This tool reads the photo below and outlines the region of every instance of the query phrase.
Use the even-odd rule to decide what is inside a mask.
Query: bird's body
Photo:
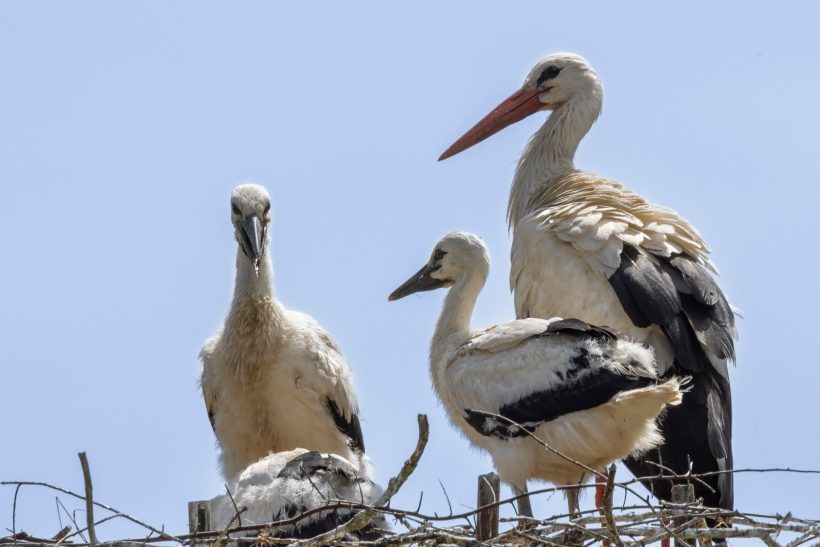
[[[256,243],[261,252],[256,258],[245,256],[244,234],[238,230],[237,276],[233,301],[221,331],[206,343],[200,355],[203,365],[201,384],[209,416],[221,448],[221,463],[224,476],[229,478],[270,452],[281,452],[299,447],[338,454],[356,464],[365,472],[364,446],[350,369],[332,337],[308,315],[287,309],[275,298],[272,286],[272,265],[264,248],[265,240]],[[263,188],[253,185],[242,185],[234,192],[234,200],[240,190],[264,192]],[[247,215],[239,211],[240,218]]]
[[[299,449],[270,454],[247,467],[227,485],[230,495],[223,494],[210,500],[212,530],[222,530],[239,526],[259,525],[298,517],[304,513],[331,504],[331,500],[340,500],[369,505],[381,495],[381,489],[366,476],[361,475],[356,465],[337,455]],[[274,527],[272,537],[300,539],[313,537],[345,523],[355,514],[356,510],[336,508],[313,513],[293,524]],[[383,515],[377,515],[366,528],[354,533],[350,540],[375,539],[388,527]],[[244,534],[255,537],[259,530]],[[237,508],[241,511],[237,518]]]
[[[676,378],[657,384],[652,352],[640,345],[625,340],[610,331],[575,320],[521,319],[482,330],[473,330],[470,325],[472,311],[487,274],[488,262],[485,248],[476,237],[459,232],[443,237],[427,266],[391,295],[391,299],[438,286],[450,286],[430,347],[430,372],[435,390],[454,425],[475,445],[489,451],[502,479],[524,492],[527,479],[541,479],[560,485],[573,485],[589,477],[585,469],[546,449],[526,431],[572,459],[594,469],[619,458],[649,450],[662,441],[654,421],[667,405],[680,403],[680,383]],[[527,428],[523,429],[482,413],[501,416]],[[576,500],[570,499],[572,509]]]
[[[582,58],[571,54],[555,54],[537,63],[522,88],[461,138],[442,157],[449,157],[538,110],[553,110],[549,118],[531,138],[519,162],[511,188],[508,209],[509,226],[513,233],[510,280],[518,317],[571,316],[595,324],[604,324],[653,347],[660,376],[691,375],[692,388],[679,407],[671,409],[663,422],[664,444],[644,458],[627,460],[627,465],[639,476],[657,475],[659,468],[650,462],[658,462],[681,474],[688,472],[690,460],[696,472],[724,471],[732,468],[731,429],[731,400],[727,363],[734,358],[734,313],[713,278],[714,268],[707,256],[710,251],[698,232],[674,211],[654,205],[614,181],[575,169],[574,157],[578,144],[600,114],[603,91],[596,74]],[[696,492],[711,506],[733,507],[732,475],[723,473],[706,479],[712,489],[696,484]],[[662,499],[671,499],[671,482],[657,481],[648,485]]]

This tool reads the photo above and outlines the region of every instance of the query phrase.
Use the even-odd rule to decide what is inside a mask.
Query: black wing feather
[[[668,376],[684,373],[692,375],[691,390],[685,394],[681,405],[670,408],[662,423],[665,443],[639,459],[629,459],[624,462],[637,477],[658,474],[658,467],[651,462],[661,463],[680,475],[689,471],[690,459],[695,473],[712,472],[732,468],[731,431],[731,395],[728,380],[710,362],[706,352],[720,359],[734,359],[734,315],[726,298],[711,275],[701,264],[682,254],[667,258],[643,252],[632,245],[624,245],[620,268],[608,279],[625,311],[636,326],[645,327],[654,324],[660,327],[671,344],[675,359]],[[715,492],[696,482],[696,496],[704,498],[707,505],[731,509],[733,505],[733,490],[731,474],[711,476],[705,480]],[[671,481],[644,481],[660,499],[671,500]]]
[[[618,336],[615,332],[605,327],[599,326],[595,326],[580,320],[572,319],[565,319],[557,320],[549,324],[548,328],[542,335],[560,334],[578,336],[591,337],[598,340],[616,341]]]
[[[734,355],[734,340],[732,336],[732,329],[733,315],[730,309],[722,307],[720,300],[715,306],[708,306],[696,300],[695,296],[681,295],[681,299],[683,314],[687,317],[699,340],[706,347],[717,357],[721,359],[731,359]]]
[[[348,443],[352,450],[363,453],[365,450],[364,442],[360,422],[357,414],[352,413],[349,419],[345,417],[333,400],[328,398],[326,401],[326,405],[333,418],[336,427],[344,434],[348,437]]]
[[[523,427],[519,427],[466,408],[464,412],[466,421],[481,434],[502,438],[509,438],[527,435],[527,431],[533,431],[542,424],[571,413],[590,409],[606,403],[619,393],[644,387],[651,384],[653,379],[617,373],[605,368],[597,368],[585,374],[578,379],[558,386],[553,389],[535,392],[512,403],[504,405],[498,410],[497,414]],[[578,358],[585,355],[584,351],[574,361],[578,364]]]
[[[646,319],[652,323],[662,325],[666,323],[680,311],[680,298],[672,277],[664,271],[653,257],[641,252],[634,247],[626,245],[623,249],[621,259],[621,265],[613,276],[617,276],[622,281],[621,285],[628,291],[635,304]]]
[[[685,282],[698,302],[710,306],[714,305],[724,298],[716,282],[704,267],[691,259],[682,255],[678,255],[669,259],[669,265],[679,272],[682,275]]]
[[[328,456],[315,451],[309,451],[289,461],[282,469],[277,476],[279,478],[285,478],[300,479],[307,475],[312,475],[319,471],[325,471],[342,476],[351,481],[358,481],[362,480],[357,469],[340,458]]]

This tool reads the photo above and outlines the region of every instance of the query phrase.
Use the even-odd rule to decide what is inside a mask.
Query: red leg
[[[670,547],[671,543],[671,538],[667,537],[661,540],[661,547]],[[662,517],[662,521],[666,524],[669,525],[670,523],[669,519],[666,517]]]
[[[595,493],[595,503],[602,517],[605,515],[604,508],[604,503],[605,487],[608,475],[608,471],[605,467],[600,470],[600,475],[596,474],[595,477],[596,486]],[[610,547],[611,543],[607,539],[603,543],[603,547]],[[669,547],[668,545],[663,547]]]

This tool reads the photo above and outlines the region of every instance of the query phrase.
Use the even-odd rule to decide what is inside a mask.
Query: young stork
[[[658,462],[680,475],[688,472],[690,463],[695,473],[731,470],[733,465],[731,439],[731,397],[727,362],[734,359],[735,319],[729,303],[713,278],[714,268],[708,257],[709,249],[695,228],[671,210],[651,204],[617,182],[574,169],[574,156],[579,143],[601,112],[603,89],[595,72],[581,56],[563,53],[547,56],[532,69],[523,86],[453,144],[439,159],[444,159],[461,152],[506,127],[540,110],[553,111],[544,124],[531,138],[519,162],[511,188],[508,207],[508,223],[513,232],[510,281],[518,317],[572,316],[594,324],[605,324],[654,348],[660,376],[691,375],[693,384],[680,406],[671,409],[661,424],[665,443],[642,457],[627,459],[626,464],[637,477],[657,475],[661,470],[650,462]],[[709,487],[695,481],[696,496],[704,498],[706,505],[733,508],[733,476],[726,472],[704,478]],[[644,482],[660,499],[671,499],[671,481]]]
[[[334,500],[345,500],[355,503],[372,504],[383,492],[372,480],[360,474],[356,466],[338,455],[320,453],[298,448],[290,451],[271,454],[248,466],[227,486],[231,496],[224,494],[210,500],[212,522],[210,527],[216,531],[232,527],[261,524],[294,518],[308,511],[332,504]],[[313,537],[337,527],[352,518],[357,511],[350,509],[331,509],[314,513],[295,524],[274,528],[274,537],[300,539]],[[368,526],[354,534],[349,540],[376,540],[388,527],[383,515],[378,515]],[[247,536],[256,536],[258,532],[248,532]],[[237,509],[244,510],[237,516]]]
[[[209,417],[221,449],[222,474],[229,479],[246,467],[269,453],[293,449],[298,447],[337,454],[354,463],[364,474],[368,473],[351,372],[338,346],[327,332],[308,315],[287,309],[275,298],[272,285],[272,266],[267,250],[268,229],[270,221],[270,198],[264,187],[245,183],[234,190],[231,197],[231,217],[238,245],[234,297],[222,329],[206,343],[200,354],[203,365],[201,386]]]
[[[469,326],[475,304],[489,271],[488,252],[478,236],[456,231],[439,241],[426,265],[388,297],[392,301],[413,293],[450,286],[430,347],[430,373],[435,390],[453,424],[475,445],[489,452],[502,479],[520,493],[526,492],[526,480],[540,479],[559,485],[575,485],[588,478],[583,468],[550,452],[520,428],[476,412],[498,414],[517,423],[566,456],[595,469],[631,454],[639,454],[662,442],[654,421],[667,405],[677,405],[681,399],[681,382],[674,378],[658,383],[651,351],[638,344],[621,339],[611,331],[572,319],[521,319],[476,331]],[[571,515],[579,509],[576,489],[566,490]],[[519,505],[519,512],[532,517],[527,497]]]

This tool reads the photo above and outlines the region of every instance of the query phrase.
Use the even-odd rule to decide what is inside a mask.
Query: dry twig
[[[94,521],[94,515],[93,490],[89,465],[85,452],[79,452],[78,456],[80,460],[84,479],[87,529],[89,534],[89,542],[93,545],[98,543]]]

